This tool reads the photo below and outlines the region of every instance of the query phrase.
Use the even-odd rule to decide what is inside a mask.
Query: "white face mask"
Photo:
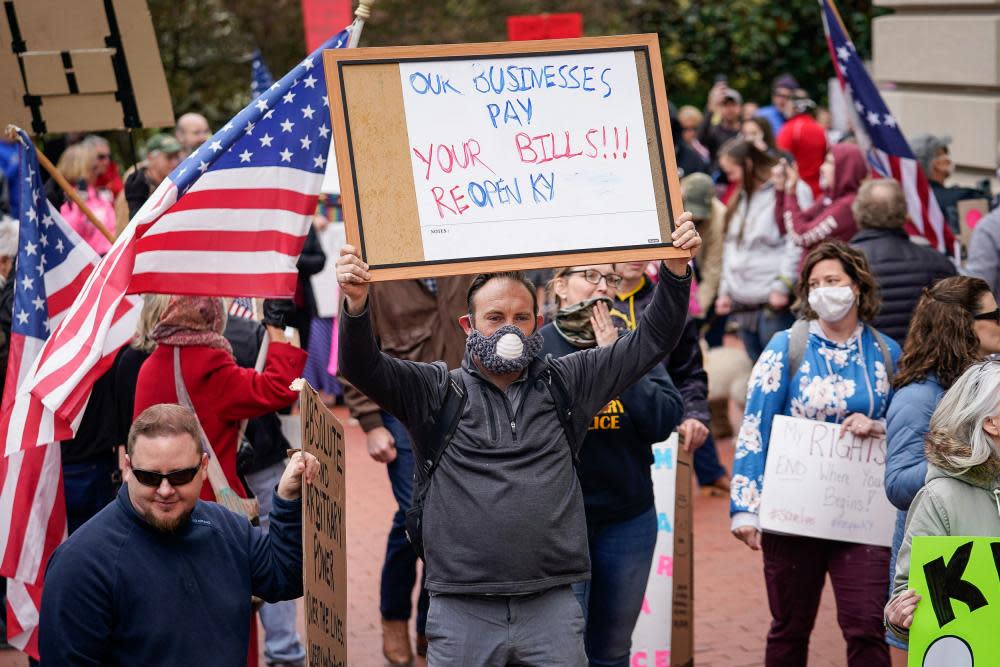
[[[858,299],[850,286],[837,286],[835,287],[817,287],[810,290],[808,298],[809,305],[817,314],[821,320],[832,323],[841,321],[850,311]]]

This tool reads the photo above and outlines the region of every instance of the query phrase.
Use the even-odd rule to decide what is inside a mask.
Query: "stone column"
[[[875,5],[895,10],[892,14],[875,18],[872,31],[874,76],[891,111],[908,138],[923,132],[953,136],[950,152],[956,163],[954,182],[968,184],[994,175],[998,160],[997,147],[1000,136],[1000,0],[875,0]]]

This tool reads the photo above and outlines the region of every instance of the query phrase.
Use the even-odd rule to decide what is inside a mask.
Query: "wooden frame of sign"
[[[670,243],[676,213],[683,211],[657,34],[559,40],[326,50],[323,55],[347,238],[369,265],[374,281],[691,256]],[[506,182],[483,162],[478,140],[427,146],[418,135],[444,118],[456,128],[464,122],[498,130],[482,143],[506,141],[508,164],[526,164],[556,170],[573,163],[570,172],[553,171],[550,185],[541,173],[506,171]],[[647,150],[633,151],[628,162],[629,125],[616,126],[618,112],[600,127],[590,124],[601,109],[624,108],[632,120],[632,138],[643,137]],[[575,134],[554,125],[531,124],[541,107],[549,117],[578,115]],[[450,94],[447,103],[467,106],[451,117],[417,107]],[[451,80],[441,73],[488,65],[491,78]],[[553,205],[556,173],[571,175],[568,195]],[[623,82],[615,107],[597,102],[612,95],[612,85],[597,89],[608,71],[611,83]],[[513,66],[522,77],[498,85],[492,74]],[[523,215],[503,218],[516,202]],[[600,67],[601,59],[620,64],[617,70]],[[593,64],[571,68],[569,57]],[[592,204],[606,201],[608,210],[595,210]],[[480,104],[476,113],[468,113],[470,104]],[[642,197],[628,196],[641,187]],[[421,179],[426,162],[427,183]],[[506,94],[512,88],[525,94]]]

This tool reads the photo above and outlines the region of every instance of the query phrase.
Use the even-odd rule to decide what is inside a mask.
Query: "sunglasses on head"
[[[200,465],[190,468],[182,469],[164,473],[144,470],[136,468],[132,468],[132,472],[135,479],[144,486],[158,488],[165,478],[172,487],[179,487],[191,483],[197,474],[201,467]]]
[[[974,314],[973,318],[980,321],[991,320],[995,322],[1000,326],[1000,307],[992,311],[984,313]]]

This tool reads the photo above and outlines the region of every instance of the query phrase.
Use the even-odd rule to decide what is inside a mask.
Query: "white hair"
[[[957,379],[941,400],[931,418],[929,441],[940,440],[934,435],[944,436],[948,439],[962,444],[969,448],[937,447],[937,454],[959,473],[963,473],[999,454],[998,446],[983,428],[987,419],[998,417],[998,402],[1000,398],[1000,361],[982,361],[972,365]]]
[[[12,218],[3,216],[0,220],[0,257],[16,257],[18,250],[18,238],[19,230],[17,222]]]
[[[87,135],[84,139],[82,143],[86,146],[94,148],[99,147],[110,147],[109,142],[104,138],[98,135]]]

